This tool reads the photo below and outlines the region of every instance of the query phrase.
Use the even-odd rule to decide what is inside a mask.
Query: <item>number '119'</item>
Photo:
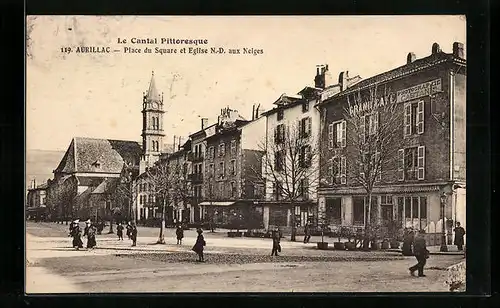
[[[61,47],[61,52],[66,53],[71,53],[72,50],[71,47]]]

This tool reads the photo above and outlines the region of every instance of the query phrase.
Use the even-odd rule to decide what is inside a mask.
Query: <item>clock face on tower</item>
[[[154,102],[153,104],[152,102],[152,107],[155,109],[159,108],[158,107],[158,103]]]

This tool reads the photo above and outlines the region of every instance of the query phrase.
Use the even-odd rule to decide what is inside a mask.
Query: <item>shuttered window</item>
[[[405,175],[404,169],[405,163],[404,161],[405,153],[404,149],[399,149],[398,152],[398,180],[400,181],[404,181],[405,177],[404,175]]]
[[[425,178],[425,146],[419,146],[418,149],[418,161],[417,165],[418,171],[418,180],[424,180]]]

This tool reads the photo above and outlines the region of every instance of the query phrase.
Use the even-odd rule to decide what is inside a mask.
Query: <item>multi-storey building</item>
[[[47,218],[46,215],[48,214],[46,210],[46,200],[47,194],[46,194],[48,183],[44,183],[40,185],[36,185],[36,180],[33,180],[33,188],[28,189],[26,214],[28,219],[33,219],[38,220]]]
[[[321,161],[330,163],[321,169],[321,184],[319,190],[319,208],[326,213],[328,224],[336,226],[352,226],[362,228],[366,222],[366,191],[353,180],[354,174],[349,174],[350,157],[344,157],[338,149],[354,147],[345,139],[356,131],[346,123],[345,108],[353,108],[362,114],[366,106],[352,105],[348,106],[348,97],[355,95],[366,95],[375,88],[382,89],[389,89],[389,98],[384,104],[393,104],[396,112],[402,114],[396,138],[401,145],[394,160],[393,165],[382,167],[381,177],[373,188],[375,205],[382,225],[394,220],[401,227],[412,227],[426,229],[428,233],[441,233],[443,209],[447,221],[446,233],[451,234],[453,220],[465,225],[465,192],[466,170],[465,142],[466,96],[466,64],[462,43],[454,43],[452,54],[441,52],[439,45],[435,43],[432,47],[432,55],[417,60],[413,53],[409,53],[405,65],[364,80],[350,87],[343,87],[341,92],[323,100],[317,105],[321,111],[321,144],[331,150],[322,153]],[[385,124],[367,120],[364,133],[369,134],[371,129]]]
[[[205,168],[202,172],[202,181],[204,193],[202,197],[204,201],[199,205],[203,207],[204,220],[214,222],[220,225],[229,225],[234,218],[240,218],[247,221],[252,217],[253,221],[262,221],[262,208],[255,207],[254,202],[263,198],[263,184],[261,176],[261,162],[263,151],[259,146],[265,139],[265,118],[259,117],[257,110],[252,116],[252,121],[246,120],[240,116],[236,110],[226,108],[221,111],[217,124],[213,126],[211,130],[207,131],[205,139],[206,145]]]
[[[204,182],[206,147],[206,137],[214,133],[216,124],[208,126],[208,119],[202,117],[201,122],[201,129],[198,131],[190,135],[191,147],[190,152],[188,156],[188,160],[191,164],[191,173],[187,176],[190,183],[192,194],[190,205],[189,220],[192,223],[200,223],[203,219],[203,211],[199,204],[201,203],[204,197],[205,193],[203,182]]]
[[[274,104],[276,107],[264,113],[266,117],[266,153],[263,173],[266,180],[266,198],[267,202],[264,208],[264,224],[266,228],[280,226],[284,229],[291,228],[293,220],[300,229],[308,222],[317,225],[317,188],[319,183],[320,157],[321,147],[319,143],[318,133],[320,129],[320,112],[315,106],[322,96],[332,95],[340,91],[339,85],[333,81],[327,65],[319,65],[314,80],[314,87],[307,86],[296,95],[292,96],[283,94]],[[348,80],[352,83],[358,80],[359,76]]]

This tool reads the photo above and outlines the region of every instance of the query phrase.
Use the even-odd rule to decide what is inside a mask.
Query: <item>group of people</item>
[[[73,238],[72,244],[73,248],[79,249],[83,248],[83,244],[82,237],[83,236],[87,236],[87,249],[93,249],[96,245],[96,238],[95,238],[97,231],[97,227],[89,220],[85,221],[86,225],[82,235],[82,231],[80,227],[80,223],[79,219],[72,221],[69,227],[69,236]]]
[[[403,255],[414,255],[417,260],[417,264],[409,268],[410,273],[413,277],[415,275],[415,271],[417,271],[419,277],[425,277],[424,272],[424,268],[426,261],[429,257],[429,251],[426,246],[425,234],[425,230],[419,230],[415,236],[415,231],[407,229],[404,237],[402,251]],[[454,230],[455,235],[454,239],[454,243],[459,251],[463,251],[464,242],[465,230],[458,221]]]
[[[137,234],[138,232],[136,224],[132,222],[128,222],[125,228],[123,226],[121,223],[118,223],[117,228],[117,232],[118,240],[123,240],[123,230],[126,228],[126,234],[128,238],[128,239],[132,241],[132,247],[136,246],[137,238]]]

